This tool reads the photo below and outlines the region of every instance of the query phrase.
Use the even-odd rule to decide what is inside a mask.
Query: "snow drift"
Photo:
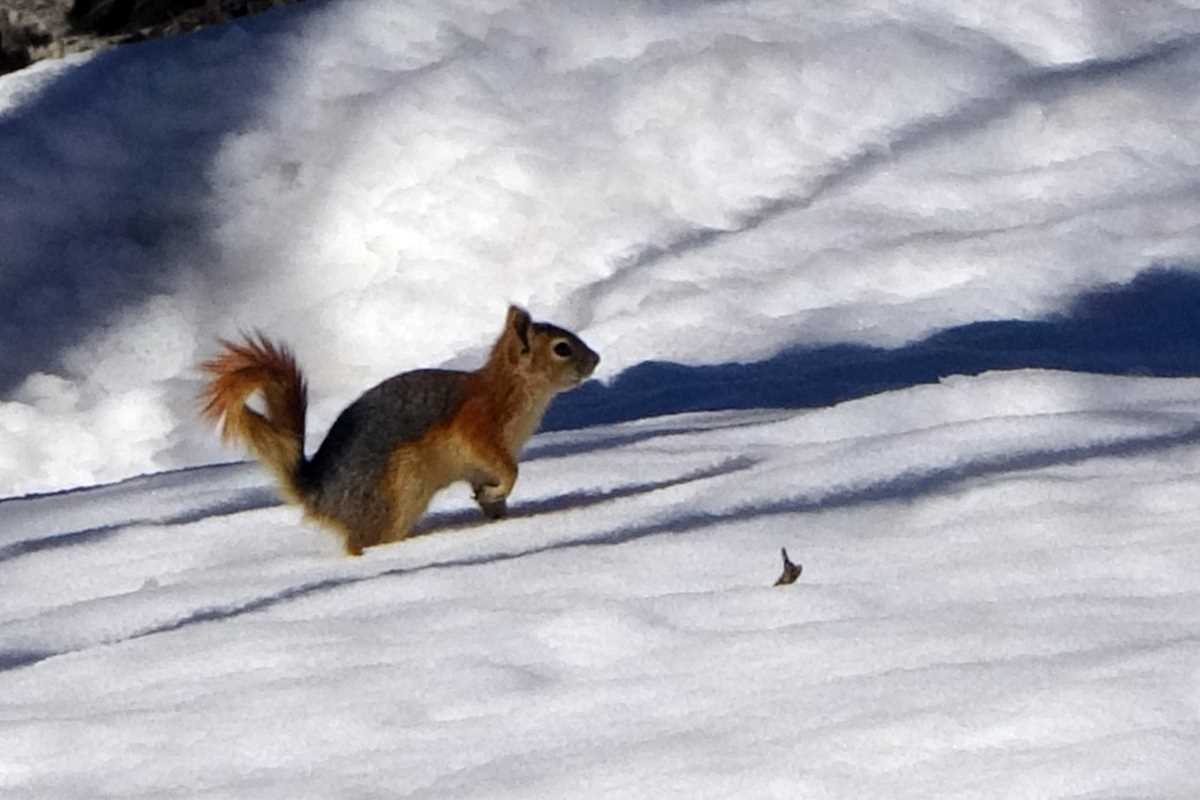
[[[605,355],[605,376],[649,360],[705,365],[763,361],[794,345],[904,346],[946,327],[985,320],[1035,319],[1067,310],[1076,296],[1161,265],[1192,272],[1197,252],[1195,170],[1200,151],[1195,125],[1200,13],[1188,3],[1146,2],[1134,13],[1104,4],[1012,4],[1002,13],[971,3],[792,4],[784,3],[465,3],[319,2],[189,36],[37,68],[0,80],[2,178],[11,190],[0,203],[4,313],[0,315],[0,487],[9,494],[87,484],[221,457],[209,433],[194,420],[195,362],[212,351],[214,337],[257,326],[292,342],[312,376],[316,433],[357,393],[384,376],[412,366],[473,363],[511,300],[578,330]]]

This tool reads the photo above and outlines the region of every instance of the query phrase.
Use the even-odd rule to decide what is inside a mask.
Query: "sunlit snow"
[[[1200,4],[1188,2],[577,2],[311,2],[204,32],[39,66],[0,79],[0,567],[0,796],[7,798],[1179,798],[1200,797],[1200,348]],[[598,381],[562,396],[527,451],[507,521],[483,524],[464,486],[440,494],[416,538],[347,559],[333,538],[276,500],[268,476],[197,419],[198,363],[221,337],[256,328],[293,344],[311,382],[310,449],[358,392],[404,368],[477,365],[512,302],[575,330],[604,356]],[[782,546],[805,567],[799,582],[776,588]]]

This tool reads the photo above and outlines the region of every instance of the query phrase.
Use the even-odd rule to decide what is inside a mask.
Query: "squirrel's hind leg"
[[[380,539],[380,543],[401,541],[410,535],[415,524],[427,508],[433,495],[433,491],[425,491],[423,486],[406,486],[396,492],[393,498],[394,506],[389,524]]]
[[[446,481],[429,469],[427,460],[423,469],[419,454],[400,451],[392,459],[382,489],[386,493],[388,508],[388,518],[381,536],[380,542],[395,542],[407,538],[416,522],[425,512],[434,494]]]
[[[382,520],[379,524],[366,527],[347,527],[342,530],[344,547],[347,554],[353,556],[360,556],[365,548],[391,542],[399,541],[407,537],[424,506],[416,510],[410,505],[398,507],[389,520]]]
[[[371,546],[377,538],[364,535],[361,531],[353,530],[355,531],[346,531],[344,537],[344,547],[347,555],[354,556],[361,556],[363,552],[364,547]]]

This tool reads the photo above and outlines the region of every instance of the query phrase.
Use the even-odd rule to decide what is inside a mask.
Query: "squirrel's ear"
[[[515,305],[510,305],[507,313],[506,324],[506,329],[515,333],[522,346],[522,354],[528,353],[530,349],[529,332],[531,321],[530,315],[523,309]]]

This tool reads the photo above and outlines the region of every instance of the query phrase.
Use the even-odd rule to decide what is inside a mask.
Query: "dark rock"
[[[0,74],[13,71],[53,53],[55,41],[67,34],[68,28],[65,15],[71,0],[8,0],[0,13]]]
[[[159,38],[189,32],[205,26],[265,11],[274,6],[292,4],[302,0],[7,0],[5,9],[0,10],[0,74],[20,69],[38,60],[120,44]]]

